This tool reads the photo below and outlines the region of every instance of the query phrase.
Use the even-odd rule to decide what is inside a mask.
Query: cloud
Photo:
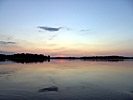
[[[64,29],[68,31],[72,30],[72,28],[66,27],[61,27],[61,29]]]
[[[84,32],[92,30],[93,29],[84,29],[79,31]]]
[[[16,44],[16,42],[12,42],[0,41],[0,44]]]
[[[14,52],[10,52],[4,51],[0,51],[0,54],[5,54],[8,55],[16,53]]]
[[[49,39],[49,40],[53,40],[57,35],[52,35]]]
[[[62,27],[55,28],[51,27],[41,26],[36,27],[50,32],[52,32],[59,31]]]

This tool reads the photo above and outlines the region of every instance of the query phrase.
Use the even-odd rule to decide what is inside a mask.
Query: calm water
[[[8,61],[4,62],[0,62],[0,100],[133,100],[133,61],[108,62],[83,61],[77,60],[53,60],[49,62],[39,63],[30,63],[26,64],[16,63]]]

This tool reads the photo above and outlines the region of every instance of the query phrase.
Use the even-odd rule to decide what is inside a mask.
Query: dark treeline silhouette
[[[3,61],[8,60],[20,63],[26,63],[39,62],[49,61],[50,60],[50,56],[45,56],[41,54],[34,54],[24,53],[20,53],[22,54],[18,54],[8,55],[0,54],[0,61]]]
[[[18,54],[8,55],[0,54],[0,61],[3,61],[8,60],[13,61],[19,63],[34,63],[32,62],[36,63],[39,62],[50,61],[50,59],[63,59],[74,60],[79,59],[85,61],[110,61],[114,62],[121,61],[126,61],[124,60],[129,59],[133,60],[133,57],[116,56],[91,56],[77,57],[51,57],[48,55],[49,56],[45,56],[42,54],[34,54],[24,53],[20,53],[22,54]]]
[[[124,61],[126,59],[132,59],[133,61],[133,57],[129,57],[119,56],[85,56],[83,57],[51,57],[51,59],[74,59],[72,60],[77,59],[83,60],[86,61],[90,60],[88,61],[115,61],[113,62],[120,61]]]
[[[6,55],[2,54],[0,54],[0,61],[5,61]]]

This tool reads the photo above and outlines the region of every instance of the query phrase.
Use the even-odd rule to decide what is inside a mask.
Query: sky
[[[116,55],[129,56],[133,56],[133,0],[0,0],[0,53],[4,53],[8,54],[13,53],[34,53],[47,55],[54,56],[84,56],[107,55]]]

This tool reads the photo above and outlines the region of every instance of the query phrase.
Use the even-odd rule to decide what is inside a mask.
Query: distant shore
[[[48,61],[49,63],[50,59],[63,59],[74,60],[78,59],[82,60],[86,61],[84,60],[97,61],[124,61],[125,59],[129,59],[133,60],[133,57],[116,56],[91,56],[77,57],[51,57],[48,55],[46,56],[42,54],[35,54],[25,53],[22,53],[18,54],[14,54],[10,55],[0,54],[0,61],[10,60],[11,61],[24,63],[37,62],[41,62]]]
[[[83,57],[52,57],[49,59],[133,59],[133,57],[129,57],[119,56],[85,56]]]
[[[0,61],[10,60],[11,61],[23,63],[37,62],[41,62],[48,61],[50,60],[50,56],[48,55],[49,56],[45,56],[41,54],[34,54],[24,53],[20,53],[22,54],[18,54],[8,55],[0,54]]]

